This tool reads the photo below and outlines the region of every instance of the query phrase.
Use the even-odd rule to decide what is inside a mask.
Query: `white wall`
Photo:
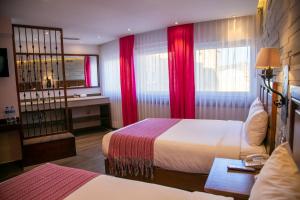
[[[0,118],[4,118],[4,107],[13,105],[17,111],[17,115],[19,116],[18,107],[17,91],[15,78],[14,61],[13,51],[12,34],[12,29],[11,22],[10,18],[0,16],[0,48],[7,48],[8,57],[9,73],[9,77],[0,77]],[[0,164],[13,161],[20,160],[21,158],[21,146],[18,132],[14,131],[2,133],[0,135]]]
[[[0,77],[0,118],[4,118],[4,107],[13,105],[17,111],[17,115],[19,115],[18,110],[18,104],[17,93],[15,77],[14,60],[13,52],[12,33],[12,29],[11,22],[10,18],[0,16],[0,48],[7,48],[8,57],[9,73],[9,77]]]
[[[64,43],[64,53],[67,54],[95,54],[99,55],[100,50],[98,45],[92,45],[76,44],[72,44]]]

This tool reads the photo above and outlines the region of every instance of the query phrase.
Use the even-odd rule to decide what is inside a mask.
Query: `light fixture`
[[[178,25],[178,22],[177,21],[173,24]]]
[[[126,29],[129,31],[127,32],[131,32],[131,29],[130,28]]]
[[[283,96],[283,94],[273,89],[270,82],[273,77],[274,77],[273,70],[275,68],[279,68],[281,67],[280,58],[280,53],[278,48],[261,48],[257,56],[256,64],[256,68],[259,69],[263,69],[262,74],[260,74],[261,78],[262,78],[265,85],[268,89],[280,96],[280,99],[275,101],[274,104],[279,108],[286,104],[287,104],[287,98]]]
[[[47,31],[44,33],[47,35],[50,33]]]

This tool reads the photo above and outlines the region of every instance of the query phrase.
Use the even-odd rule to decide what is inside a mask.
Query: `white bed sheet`
[[[66,200],[97,200],[101,199],[108,200],[142,200],[140,199],[147,200],[206,200],[229,200],[233,198],[214,195],[206,193],[200,192],[189,192],[173,188],[152,184],[130,180],[113,177],[112,176],[100,175],[87,183],[75,191],[66,198]]]
[[[210,120],[202,120],[184,119],[158,137],[154,145],[154,165],[166,169],[192,173],[203,173],[208,174],[212,165],[213,161],[215,157],[223,157],[236,159],[239,158],[240,148],[240,137],[242,129],[242,122],[238,121]]]
[[[243,156],[255,153],[261,153],[261,150],[265,148],[263,147],[258,148],[248,145],[245,139],[243,131],[243,122],[239,121],[211,120],[189,119],[184,119],[159,136],[155,141],[154,146],[154,165],[166,169],[191,173],[201,173],[208,174],[215,157],[220,157],[236,159],[240,159],[242,153]],[[114,131],[105,135],[102,142],[102,149],[105,156],[107,156],[110,138]]]

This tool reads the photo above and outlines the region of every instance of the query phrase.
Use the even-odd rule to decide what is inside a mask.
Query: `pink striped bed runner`
[[[126,176],[128,172],[128,174],[138,176],[136,175],[141,175],[147,178],[153,177],[154,143],[155,139],[167,130],[176,124],[181,120],[179,119],[150,118],[152,119],[147,119],[124,128],[123,128],[112,134],[109,145],[108,155],[109,163],[109,170],[111,174],[119,176]]]
[[[95,177],[99,175],[99,174],[83,170],[60,166],[53,164],[48,163],[35,168],[23,174],[8,180],[0,184],[0,199],[7,200],[40,200],[44,199],[51,200],[59,200],[64,198]]]

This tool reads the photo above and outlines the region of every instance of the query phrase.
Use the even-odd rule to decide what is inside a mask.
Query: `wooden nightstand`
[[[234,199],[248,199],[251,191],[251,189],[254,183],[254,177],[258,172],[255,173],[251,172],[243,172],[228,170],[227,167],[229,164],[234,165],[243,165],[242,160],[225,159],[221,158],[216,158],[211,169],[207,180],[205,186],[204,191],[209,193],[226,196],[234,197]]]

